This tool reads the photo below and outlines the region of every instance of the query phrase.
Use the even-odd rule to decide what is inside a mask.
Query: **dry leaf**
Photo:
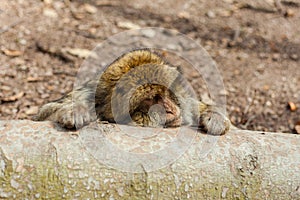
[[[0,87],[0,90],[7,91],[11,91],[11,87],[4,85]]]
[[[84,18],[86,16],[82,13],[72,13],[74,18],[78,20],[80,20]]]
[[[49,5],[53,3],[53,1],[51,0],[43,0],[44,3]]]
[[[7,50],[3,50],[3,53],[8,56],[15,57],[19,56],[23,54],[24,53],[18,50],[13,50],[5,49]]]
[[[290,110],[291,111],[295,111],[297,108],[295,104],[296,103],[290,102],[288,102],[288,106]]]
[[[217,13],[222,17],[230,17],[232,15],[232,11],[230,10],[221,10]]]
[[[43,80],[39,77],[28,77],[27,80],[29,82],[35,82]]]
[[[58,14],[57,13],[54,9],[46,8],[43,10],[43,15],[47,17],[56,18],[58,17]]]
[[[117,1],[109,0],[99,0],[101,1],[97,1],[96,4],[98,6],[109,6],[118,5],[118,2]]]
[[[37,106],[33,106],[31,107],[25,111],[26,115],[34,115],[38,113],[38,111],[39,107]]]
[[[4,97],[2,100],[2,101],[7,102],[12,102],[17,100],[24,96],[25,93],[23,92],[19,92],[19,93],[9,97]]]
[[[186,19],[190,19],[190,17],[191,17],[189,13],[185,11],[181,11],[183,12],[179,12],[177,16],[180,18]]]
[[[96,7],[89,4],[84,4],[84,10],[89,13],[92,14],[96,13],[97,12],[97,8]]]
[[[76,56],[80,58],[86,58],[90,56],[94,57],[98,56],[95,53],[87,49],[73,48],[65,48],[62,50],[74,56]]]
[[[209,10],[206,14],[207,17],[211,18],[215,18],[216,16],[216,15],[213,11]]]
[[[295,13],[293,10],[289,9],[288,8],[284,14],[285,17],[292,17],[296,14]]]
[[[131,22],[128,22],[124,21],[122,22],[118,22],[117,25],[118,27],[128,29],[137,29],[142,28],[140,26]]]

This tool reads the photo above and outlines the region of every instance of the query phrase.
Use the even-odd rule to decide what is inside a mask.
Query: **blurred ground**
[[[92,0],[88,1],[22,0],[11,1],[2,0],[0,6],[0,119],[29,119],[36,113],[40,105],[58,98],[72,89],[77,70],[83,62],[87,50],[91,50],[99,43],[112,35],[128,29],[142,27],[161,27],[175,29],[187,35],[204,46],[217,63],[222,74],[226,90],[222,93],[227,96],[228,112],[233,123],[238,127],[253,130],[289,132],[296,132],[295,126],[300,124],[300,109],[288,107],[288,103],[300,107],[300,1],[294,0],[281,1],[277,0],[252,1],[216,0],[208,1],[202,0],[150,1],[138,1],[130,0],[120,1]],[[186,74],[201,97],[200,77],[194,77],[190,74]]]

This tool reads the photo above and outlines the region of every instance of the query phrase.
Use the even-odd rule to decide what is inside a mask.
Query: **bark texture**
[[[156,130],[145,128],[137,128],[123,125],[101,124],[93,124],[78,131],[67,131],[50,122],[34,122],[33,121],[0,121],[0,199],[126,199],[271,199],[300,199],[300,136],[291,134],[259,132],[243,130],[234,130],[221,137],[204,135],[189,128],[167,129]]]

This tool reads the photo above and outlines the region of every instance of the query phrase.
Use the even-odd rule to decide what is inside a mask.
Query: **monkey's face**
[[[138,107],[131,113],[132,120],[138,124],[143,126],[160,127],[158,126],[167,127],[177,127],[181,125],[182,121],[181,112],[180,108],[173,95],[170,95],[169,92],[163,92],[163,94],[148,95],[147,97],[142,99],[139,103]]]

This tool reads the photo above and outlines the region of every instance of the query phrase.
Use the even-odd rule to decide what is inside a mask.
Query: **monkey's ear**
[[[183,67],[181,66],[176,66],[177,71],[181,74],[183,74]]]

